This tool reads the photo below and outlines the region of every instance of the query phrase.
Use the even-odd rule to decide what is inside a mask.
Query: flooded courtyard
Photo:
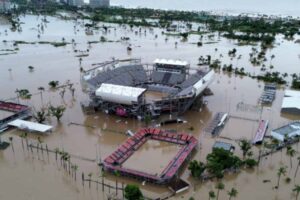
[[[0,153],[0,199],[10,200],[19,199],[106,199],[113,191],[97,189],[93,184],[90,189],[87,184],[83,187],[81,181],[81,174],[91,174],[92,178],[101,180],[103,175],[108,184],[114,185],[115,181],[138,184],[147,198],[156,198],[168,192],[167,188],[109,174],[103,174],[97,162],[109,155],[128,137],[125,133],[126,130],[136,131],[140,128],[145,127],[145,123],[135,119],[123,118],[98,112],[87,116],[81,109],[80,102],[88,99],[88,94],[82,89],[80,67],[86,70],[93,68],[93,64],[99,63],[116,58],[141,58],[142,62],[151,63],[157,58],[179,59],[191,62],[191,69],[208,68],[197,66],[199,56],[212,55],[213,59],[218,58],[225,64],[231,64],[253,74],[261,73],[259,67],[252,66],[248,59],[252,48],[259,48],[259,46],[238,46],[234,40],[229,40],[217,35],[212,36],[204,35],[202,48],[196,45],[200,35],[191,35],[187,41],[181,41],[180,37],[164,35],[161,29],[142,28],[142,32],[124,25],[104,24],[109,27],[107,33],[101,29],[94,31],[93,35],[86,34],[83,20],[63,20],[57,17],[47,17],[48,23],[42,22],[42,16],[27,15],[20,18],[22,31],[11,32],[9,23],[2,19],[0,25],[0,100],[13,100],[32,107],[37,110],[48,105],[63,105],[67,108],[60,121],[49,117],[45,123],[53,125],[54,129],[50,135],[46,136],[29,133],[28,138],[30,142],[37,143],[38,136],[51,150],[58,148],[75,155],[71,160],[78,165],[77,181],[65,172],[53,153],[32,151],[22,147],[23,139],[19,137],[23,132],[12,128],[1,136],[4,141],[13,136],[13,146]],[[168,125],[161,128],[185,132],[194,136],[199,140],[199,148],[192,159],[205,161],[206,155],[211,152],[214,141],[223,141],[231,143],[236,147],[235,155],[243,156],[236,140],[243,138],[251,140],[256,132],[259,119],[265,119],[270,121],[268,132],[293,120],[300,120],[299,116],[282,115],[280,111],[285,85],[277,90],[276,98],[272,105],[256,109],[242,109],[238,106],[241,102],[249,108],[255,107],[263,91],[264,83],[253,79],[217,71],[214,82],[209,86],[214,95],[203,98],[208,104],[197,110],[190,110],[181,117],[188,123]],[[220,199],[227,199],[227,190],[234,186],[239,192],[237,199],[249,200],[254,199],[295,199],[292,190],[293,186],[300,183],[299,175],[289,184],[282,181],[280,189],[275,190],[277,169],[283,164],[289,166],[290,160],[285,154],[285,150],[264,158],[258,167],[252,170],[243,170],[237,174],[229,174],[225,176],[225,191],[220,192]],[[147,141],[123,166],[152,173],[159,173],[179,150],[178,146],[156,141]],[[271,61],[276,71],[291,74],[300,71],[299,45],[291,41],[284,40],[282,36],[278,36],[275,47],[267,50],[266,57],[276,56]],[[215,182],[209,181],[202,183],[192,178],[186,168],[182,171],[181,178],[191,183],[191,187],[187,192],[176,195],[173,199],[187,199],[191,197],[198,199],[208,199],[208,192],[214,188]],[[212,137],[203,130],[217,112],[227,112],[230,116],[219,137]],[[55,79],[62,85],[68,81],[74,84],[75,92],[74,98],[68,88],[62,98],[58,89],[50,89],[47,83]],[[16,89],[27,89],[33,94],[30,100],[16,99]],[[55,47],[50,44],[42,44],[38,41],[59,42],[63,40],[69,42],[65,47]],[[240,59],[228,57],[228,51],[237,48],[237,54],[241,55]],[[293,170],[289,169],[287,176],[293,178],[298,155],[293,158]],[[163,115],[160,119],[151,121],[150,125],[155,126],[163,119],[169,119],[170,115]],[[253,152],[257,158],[260,147],[254,147]],[[153,99],[162,94],[149,94],[149,98]],[[26,43],[14,45],[14,41],[26,41]],[[0,118],[6,117],[7,113],[0,111]],[[130,41],[122,41],[120,37],[129,37]],[[38,87],[45,87],[45,92],[39,92]],[[132,47],[132,51],[126,51],[129,43]],[[105,37],[106,42],[99,42],[101,37]],[[34,70],[29,70],[27,66],[33,66]],[[299,152],[297,143],[294,148]],[[271,182],[264,183],[264,179]],[[40,30],[41,23],[44,28]]]

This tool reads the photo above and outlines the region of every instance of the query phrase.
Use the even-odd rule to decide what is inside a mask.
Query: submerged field
[[[84,26],[88,21],[69,21],[47,16],[48,23],[42,22],[43,16],[26,15],[21,17],[21,31],[11,32],[9,23],[1,19],[0,30],[0,82],[1,100],[16,98],[16,89],[28,89],[33,95],[29,100],[20,100],[21,103],[32,106],[35,110],[47,105],[64,105],[66,110],[60,122],[53,118],[47,119],[47,123],[54,126],[54,132],[48,137],[29,133],[29,140],[36,142],[38,137],[51,149],[60,148],[74,155],[87,158],[87,160],[75,158],[71,160],[78,165],[77,182],[66,173],[53,154],[48,156],[44,153],[23,149],[20,136],[23,131],[11,130],[4,134],[2,138],[7,140],[13,136],[14,152],[11,147],[0,153],[0,199],[12,200],[17,198],[26,199],[104,199],[110,192],[81,186],[81,173],[90,174],[95,179],[99,179],[103,175],[95,160],[104,158],[115,150],[127,137],[124,133],[128,129],[135,131],[145,126],[143,122],[133,119],[121,118],[100,113],[87,115],[82,112],[80,103],[89,97],[82,89],[80,82],[80,68],[89,69],[95,64],[116,58],[141,58],[143,62],[150,63],[156,58],[163,58],[187,60],[191,63],[191,69],[207,68],[207,66],[197,66],[199,57],[208,55],[221,60],[223,64],[231,64],[253,74],[261,73],[260,67],[254,66],[249,62],[249,54],[253,48],[260,49],[259,44],[238,46],[236,41],[223,38],[214,33],[203,34],[203,47],[197,47],[200,35],[190,35],[186,42],[179,36],[165,36],[159,28],[131,28],[125,25],[107,24],[98,23],[99,28],[103,25],[110,27],[107,32],[102,29],[94,30],[92,35],[87,35]],[[171,125],[162,127],[192,134],[199,139],[200,147],[193,159],[205,161],[205,157],[210,152],[215,141],[224,141],[232,143],[236,148],[236,155],[242,155],[235,140],[243,138],[252,139],[257,129],[257,123],[244,119],[230,118],[219,137],[213,138],[203,130],[217,112],[227,112],[233,116],[241,116],[251,119],[268,119],[270,122],[269,131],[293,120],[300,120],[299,116],[281,115],[280,108],[286,85],[277,90],[276,98],[272,106],[262,108],[261,112],[237,109],[237,105],[242,102],[251,106],[256,105],[263,90],[264,83],[250,78],[221,72],[217,72],[214,82],[209,87],[215,95],[204,98],[208,104],[198,111],[190,111],[181,116],[188,123]],[[293,159],[293,166],[290,170],[290,158],[286,156],[285,150],[263,159],[259,167],[252,170],[244,170],[237,174],[226,175],[224,179],[225,191],[220,192],[220,199],[227,199],[227,191],[234,187],[238,190],[238,199],[295,199],[292,189],[295,184],[299,184],[300,176],[293,178],[299,153],[298,145],[293,145],[297,152]],[[267,50],[266,56],[275,68],[271,70],[290,74],[299,72],[299,44],[284,39],[278,35],[274,47]],[[129,159],[130,166],[147,170],[151,173],[160,169],[179,149],[175,146],[161,146],[155,142],[143,146],[136,156]],[[208,192],[214,188],[215,182],[210,181],[203,183],[190,177],[190,172],[186,168],[180,177],[190,182],[192,186],[189,191],[175,196],[174,199],[187,199],[192,196],[196,199],[208,199]],[[113,185],[116,179],[120,182],[138,184],[147,197],[155,198],[168,192],[167,188],[146,184],[126,178],[105,174],[105,180]],[[53,80],[59,81],[60,85],[70,81],[76,89],[74,99],[67,88],[63,97],[59,93],[61,89],[49,89],[48,83]],[[282,177],[280,189],[274,190],[277,179],[277,168],[286,164],[289,168],[286,176],[292,178],[291,183],[286,183]],[[237,56],[233,58],[227,55],[232,48],[237,48]],[[170,117],[166,115],[150,124],[154,127],[160,120]],[[65,41],[66,45],[56,47],[50,43],[59,43]],[[253,147],[254,156],[258,155],[259,148]],[[40,93],[37,88],[45,87],[45,92]],[[120,37],[129,37],[130,41],[123,41]],[[133,47],[131,52],[126,51],[129,44]],[[32,71],[28,66],[34,66]],[[231,138],[232,140],[225,139],[221,137]],[[271,59],[271,54],[276,57]],[[145,155],[143,159],[139,155]],[[5,114],[0,114],[0,118]]]

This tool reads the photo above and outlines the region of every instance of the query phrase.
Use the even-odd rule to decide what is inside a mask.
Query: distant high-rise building
[[[82,0],[68,0],[67,3],[72,6],[80,7],[84,5],[84,1]]]
[[[2,12],[6,12],[10,10],[12,6],[12,5],[9,0],[0,0],[0,14]]]
[[[94,8],[109,7],[110,5],[110,0],[90,0],[90,7]]]

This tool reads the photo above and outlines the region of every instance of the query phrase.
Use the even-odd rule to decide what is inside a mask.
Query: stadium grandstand
[[[142,64],[140,59],[132,59],[128,60],[115,60],[99,64],[95,68],[85,71],[82,77],[82,84],[89,90],[90,102],[81,104],[84,109],[90,109],[102,111],[108,114],[114,114],[125,117],[129,117],[144,118],[147,114],[153,118],[158,116],[163,113],[176,113],[181,114],[188,110],[197,99],[201,99],[203,95],[203,91],[207,88],[213,79],[214,72],[210,70],[207,71],[197,70],[190,74],[190,64],[185,61],[175,60],[157,59],[151,64]]]

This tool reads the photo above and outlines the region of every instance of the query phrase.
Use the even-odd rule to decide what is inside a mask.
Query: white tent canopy
[[[141,88],[133,87],[118,85],[103,83],[96,91],[96,96],[101,97],[103,100],[111,102],[123,104],[128,105],[130,105],[134,102],[138,102],[138,98],[147,90],[145,88]]]
[[[285,93],[285,95],[283,99],[282,105],[282,109],[295,109],[299,110],[300,113],[300,91],[288,90],[286,90]]]
[[[18,119],[8,123],[8,125],[16,127],[23,130],[34,131],[38,132],[45,133],[52,130],[52,126],[42,124],[28,121]]]

